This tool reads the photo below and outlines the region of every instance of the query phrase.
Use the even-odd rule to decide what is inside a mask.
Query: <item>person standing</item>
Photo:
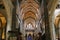
[[[27,40],[33,40],[32,36],[31,35],[30,33],[27,38]]]

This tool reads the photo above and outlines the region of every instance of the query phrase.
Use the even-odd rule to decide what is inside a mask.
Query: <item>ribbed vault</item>
[[[23,18],[24,20],[30,18],[34,19],[35,20],[36,20],[36,16],[35,13],[31,12],[27,12],[27,14],[26,12]]]
[[[37,1],[33,0],[25,0],[21,2],[20,7],[20,16],[24,22],[24,27],[25,27],[30,24],[33,25],[34,28],[37,24],[36,25],[36,20],[38,20],[39,19],[41,15],[39,14],[41,14],[40,11],[40,7]]]

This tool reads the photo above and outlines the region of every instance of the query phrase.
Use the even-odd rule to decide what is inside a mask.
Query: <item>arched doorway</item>
[[[5,16],[1,13],[0,14],[0,39],[3,40],[4,39],[5,40],[6,36],[6,20]]]
[[[56,37],[57,40],[60,40],[60,15],[59,13],[56,17],[55,21],[55,25]]]

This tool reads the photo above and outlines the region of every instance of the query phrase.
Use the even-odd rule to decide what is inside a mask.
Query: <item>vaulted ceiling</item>
[[[40,17],[40,6],[38,2],[33,0],[23,0],[20,5],[20,16],[24,21],[25,25],[28,25],[28,22],[30,24],[31,23],[35,28],[36,19],[37,21]],[[38,19],[38,17],[39,17],[39,18]]]
[[[25,20],[29,18],[31,18],[35,20],[36,20],[36,16],[35,13],[31,12],[27,12],[24,16],[23,20],[24,19]]]
[[[30,18],[35,20],[39,19],[41,14],[39,8],[40,10],[40,6],[41,0],[19,0],[17,1],[21,1],[20,8],[21,15],[22,19],[24,19],[25,20]],[[48,9],[54,8],[49,6],[52,6],[52,4],[54,0],[53,1],[51,0],[46,0]],[[4,7],[3,0],[0,0],[0,8],[4,9],[5,5]],[[10,0],[12,3],[18,0]],[[40,3],[39,4],[39,2],[40,2]],[[38,12],[38,10],[39,10],[39,11]],[[6,15],[5,14],[5,16],[6,16]]]

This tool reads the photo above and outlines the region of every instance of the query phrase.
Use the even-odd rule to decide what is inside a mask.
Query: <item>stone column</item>
[[[20,32],[22,32],[22,20],[21,18],[20,27]]]
[[[24,27],[23,20],[21,20],[21,21],[21,25],[20,30],[23,35],[24,33],[24,28],[23,25]]]
[[[37,19],[35,22],[35,32],[33,33],[37,34],[38,33],[40,28],[39,27],[39,23],[38,25],[39,20]]]
[[[12,13],[12,27],[11,28],[14,32],[16,29],[16,18],[17,20],[16,15],[16,8],[13,8]]]
[[[44,12],[44,16],[45,28],[45,39],[47,40],[51,40],[50,28],[49,21],[49,14],[47,8],[46,0],[43,0]]]
[[[56,40],[55,32],[54,21],[54,13],[53,15],[49,17],[50,29],[51,34],[50,32],[51,35],[51,40]]]
[[[6,10],[7,16],[7,23],[6,34],[6,40],[8,40],[8,35],[9,37],[8,32],[10,29],[11,31],[12,19],[12,12],[13,6],[11,2],[11,0],[3,0],[4,5]]]
[[[56,37],[54,24],[54,11],[57,5],[58,0],[57,1],[55,0],[50,4],[51,7],[49,11],[49,18],[50,28],[51,40],[56,40]]]

